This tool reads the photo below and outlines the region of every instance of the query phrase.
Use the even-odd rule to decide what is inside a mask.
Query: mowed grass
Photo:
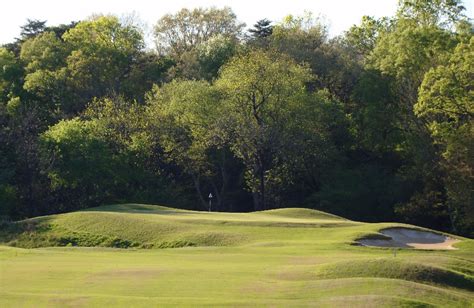
[[[187,211],[151,205],[126,204],[106,206],[73,213],[35,218],[2,227],[0,237],[0,307],[92,307],[102,307],[107,305],[133,307],[166,306],[257,306],[286,307],[290,306],[345,307],[471,307],[474,300],[474,240],[462,238],[453,251],[424,251],[409,249],[398,249],[395,257],[392,249],[360,247],[353,244],[356,239],[390,226],[402,226],[398,224],[370,224],[354,222],[334,215],[306,209],[284,209],[250,213],[215,213]],[[28,249],[18,247],[40,247]]]

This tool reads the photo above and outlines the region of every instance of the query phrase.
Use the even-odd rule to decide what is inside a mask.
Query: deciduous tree
[[[223,129],[229,137],[232,151],[243,161],[246,167],[247,184],[254,196],[254,204],[255,210],[260,210],[269,206],[267,186],[272,176],[279,166],[276,162],[278,155],[282,153],[281,148],[291,143],[294,136],[288,134],[288,123],[299,120],[294,117],[294,111],[300,109],[305,93],[305,83],[310,80],[311,76],[308,69],[297,65],[287,57],[255,51],[235,58],[228,63],[223,69],[216,85],[225,95],[222,112],[227,120]]]

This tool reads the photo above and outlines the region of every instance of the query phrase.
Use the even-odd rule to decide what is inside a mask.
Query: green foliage
[[[6,184],[7,185],[3,184],[4,185],[0,185],[0,219],[4,219],[1,217],[9,217],[14,216],[18,202],[17,197],[18,199],[17,192],[14,186]]]
[[[379,35],[383,32],[388,30],[388,19],[376,19],[372,17],[368,16],[363,16],[360,25],[355,25],[350,28],[346,33],[345,38],[348,44],[353,48],[357,50],[358,54],[364,57],[368,56],[376,46]]]
[[[402,118],[400,107],[396,103],[390,79],[383,76],[377,71],[369,70],[361,74],[361,75],[352,93],[352,98],[354,106],[351,111],[351,116],[356,137],[360,146],[380,155],[391,152],[397,152],[403,150],[400,145],[404,137],[401,128],[402,124],[400,123]]]
[[[173,81],[159,88],[155,87],[148,97],[148,106],[146,112],[149,124],[146,133],[155,146],[163,152],[163,158],[168,164],[177,166],[179,170],[191,178],[198,197],[200,207],[207,208],[207,203],[205,199],[206,191],[211,189],[216,197],[215,207],[223,208],[227,188],[232,171],[228,169],[232,163],[233,158],[226,154],[228,151],[225,147],[225,139],[220,133],[219,125],[222,121],[221,96],[217,90],[205,81]],[[179,171],[172,171],[175,177]]]
[[[108,147],[104,132],[96,121],[84,121],[77,118],[60,122],[52,127],[41,136],[41,142],[44,164],[48,171],[48,177],[51,182],[51,186],[53,190],[62,190],[71,192],[70,199],[74,201],[73,193],[79,194],[80,199],[86,198],[89,202],[96,202],[102,200],[107,197],[111,187],[117,180],[114,176],[119,167],[117,158]]]
[[[122,82],[128,72],[130,65],[139,52],[143,47],[143,38],[141,32],[132,25],[121,25],[117,17],[109,16],[100,16],[88,21],[83,21],[63,35],[65,42],[71,45],[73,50],[67,59],[67,68],[69,72],[71,86],[88,99],[120,91]]]
[[[0,48],[0,104],[6,101],[9,93],[18,94],[19,89],[20,85],[18,80],[23,73],[23,69],[13,53],[4,48]]]
[[[378,163],[367,163],[354,166],[340,167],[336,165],[336,168],[324,176],[320,190],[305,201],[309,204],[318,204],[317,208],[326,211],[330,210],[336,214],[351,218],[362,217],[367,221],[389,220],[393,215],[393,205],[403,201],[405,197],[401,180],[394,176],[390,166],[384,166],[379,160]]]
[[[318,55],[319,57],[322,53],[321,48],[326,39],[327,33],[325,26],[317,19],[309,13],[303,16],[295,16],[289,15],[280,23],[274,26],[272,35],[270,38],[269,46],[281,52],[289,55],[299,63],[306,62],[310,64],[316,74],[319,75]]]
[[[6,107],[6,111],[8,115],[13,116],[17,115],[21,106],[21,99],[18,97],[11,97],[11,99],[7,102]]]
[[[472,177],[474,166],[474,97],[472,86],[474,67],[474,36],[467,42],[463,42],[458,45],[446,64],[432,68],[425,76],[420,89],[419,101],[415,106],[415,111],[418,116],[428,120],[431,134],[440,147],[443,158],[443,165],[448,176],[445,179],[448,198],[452,218],[460,228],[467,229],[474,224],[472,208],[474,195],[468,188],[474,184]]]
[[[171,69],[169,73],[170,78],[187,79],[205,79],[210,81],[216,77],[219,69],[235,52],[242,29],[245,25],[238,22],[236,16],[230,8],[226,7],[222,9],[212,8],[207,9],[201,8],[197,8],[193,10],[183,9],[175,14],[168,14],[162,17],[157,23],[154,29],[156,48],[160,54],[170,56],[176,62],[176,66]]]
[[[415,217],[418,210],[426,212],[430,207],[433,211],[428,216],[435,221],[446,214],[447,207],[453,230],[456,230],[456,206],[450,205],[448,184],[442,185],[433,185],[445,174],[450,174],[453,167],[443,167],[443,157],[439,155],[438,144],[434,131],[435,124],[431,123],[428,109],[423,105],[434,80],[441,70],[460,41],[467,41],[471,36],[468,23],[461,13],[462,9],[459,1],[401,1],[397,15],[383,31],[378,31],[374,47],[366,55],[367,67],[380,72],[388,82],[387,92],[391,93],[388,102],[392,113],[389,130],[396,139],[392,139],[392,144],[401,157],[409,161],[399,172],[399,177],[405,181],[410,178],[416,183],[418,188],[413,191],[410,200],[397,208],[407,217]],[[441,110],[450,108],[448,102],[443,100],[443,91],[439,86],[444,83],[444,91],[450,87],[455,91],[456,86],[442,81],[432,88],[431,99]],[[437,205],[426,206],[435,199]],[[457,91],[467,94],[466,87]],[[452,31],[457,23],[459,33]],[[464,191],[467,182],[463,181],[462,187]],[[463,140],[468,142],[469,138],[464,135]],[[368,92],[362,91],[363,95]],[[436,117],[440,115],[430,115]],[[427,164],[431,160],[431,165]]]
[[[105,140],[118,152],[134,151],[135,150],[140,151],[143,145],[145,150],[149,147],[140,140],[144,138],[143,131],[146,126],[145,120],[143,118],[144,107],[136,102],[129,102],[121,98],[111,99],[108,98],[100,100],[96,99],[90,103],[84,113],[84,117],[97,124],[103,132]]]
[[[219,35],[213,37],[207,41],[197,46],[197,54],[198,52],[197,60],[201,71],[200,75],[207,80],[211,80],[217,77],[219,69],[231,58],[236,54],[237,50],[237,45],[235,41],[231,38],[225,37],[223,35]]]
[[[408,202],[399,202],[395,208],[395,211],[399,217],[406,217],[403,221],[411,222],[418,221],[422,222],[423,226],[431,226],[440,229],[449,222],[450,211],[446,204],[446,200],[445,193],[442,188],[442,184],[435,185],[431,184],[429,185],[425,185],[424,189],[412,195]]]
[[[345,45],[338,38],[328,39],[326,26],[317,18],[307,11],[303,16],[295,16],[289,15],[280,23],[273,28],[273,33],[268,39],[268,48],[284,54],[288,55],[301,65],[308,65],[311,69],[312,73],[315,77],[307,87],[312,90],[323,90],[327,89],[332,95],[345,102],[349,99],[354,82],[360,69],[360,64],[356,63],[357,55]]]
[[[118,57],[126,57],[143,47],[143,40],[141,30],[132,25],[122,25],[117,17],[113,16],[97,16],[89,20],[81,22],[75,27],[67,32],[63,38],[77,49],[82,51],[93,58],[94,54],[102,52],[113,52]]]
[[[474,37],[471,38],[469,42],[457,44],[456,48],[445,65],[440,65],[431,69],[425,76],[420,89],[420,94],[419,101],[415,106],[415,111],[418,116],[427,117],[436,124],[446,123],[451,129],[455,129],[472,120],[474,113],[474,109],[472,102],[474,97],[471,89],[474,66]]]
[[[150,51],[146,51],[144,52],[140,52],[133,60],[130,66],[125,79],[121,83],[121,94],[128,99],[132,99],[141,102],[145,100],[146,93],[151,90],[154,84],[162,84],[167,78],[166,72],[176,64],[171,58],[165,57],[161,57]]]
[[[462,17],[462,12],[464,9],[460,0],[436,0],[432,1],[422,0],[399,0],[398,16],[402,18],[407,18],[415,20],[422,26],[431,25],[438,25],[442,27],[448,27],[458,22],[459,18]]]
[[[292,146],[292,139],[298,136],[291,135],[288,129],[293,121],[298,122],[305,100],[304,84],[312,78],[307,69],[299,66],[289,59],[272,54],[268,54],[261,52],[252,52],[243,56],[239,56],[230,61],[223,69],[219,78],[216,83],[217,88],[224,93],[223,112],[227,112],[228,122],[222,129],[224,134],[228,136],[231,148],[235,155],[243,160],[246,167],[248,188],[255,194],[254,205],[256,210],[265,208],[265,187],[271,178],[279,175],[273,174],[281,166],[273,164],[283,152],[283,148],[288,148]]]
[[[140,53],[144,46],[141,30],[132,25],[122,25],[116,16],[98,16],[89,20],[81,22],[68,30],[60,37],[53,31],[46,31],[27,40],[21,46],[20,59],[26,63],[26,72],[24,88],[30,93],[40,98],[50,111],[59,110],[67,114],[76,113],[82,110],[88,101],[95,97],[122,92],[129,97],[137,97],[142,100],[144,92],[151,88],[151,83],[142,82],[144,78],[150,78],[154,81],[160,81],[162,71],[167,69],[169,64],[146,60],[146,56]]]
[[[212,143],[213,120],[215,120],[215,110],[218,105],[218,95],[214,89],[207,83],[203,81],[184,81],[182,82],[172,82],[160,88],[156,87],[148,98],[149,106],[148,111],[148,115],[152,121],[151,125],[157,128],[153,131],[158,135],[153,139],[159,139],[160,145],[163,149],[165,153],[169,153],[170,159],[179,165],[190,174],[206,173],[207,167],[207,162],[206,151]]]
[[[27,23],[25,25],[21,26],[21,35],[22,39],[26,39],[34,37],[44,31],[46,27],[46,21],[37,20],[27,19]]]
[[[249,31],[255,39],[262,39],[272,35],[273,31],[273,26],[271,25],[271,21],[267,19],[263,19],[258,21],[256,22],[258,23],[254,24],[254,28],[250,29]]]
[[[44,32],[25,41],[21,46],[20,58],[25,64],[25,68],[26,74],[24,80],[23,89],[42,100],[42,109],[50,113],[56,112],[59,109],[64,109],[65,101],[72,97],[67,91],[69,90],[67,80],[68,73],[65,67],[68,54],[70,51],[70,46],[66,44],[52,32]]]
[[[420,84],[424,74],[433,64],[438,62],[455,46],[456,42],[454,36],[448,32],[435,26],[418,27],[415,21],[410,19],[403,19],[398,21],[393,31],[390,31],[380,37],[380,40],[374,49],[371,57],[374,67],[378,68],[383,73],[396,77],[401,83],[405,79],[415,83],[413,87]],[[415,87],[412,91],[416,91]]]
[[[64,66],[68,50],[62,41],[52,32],[44,32],[26,41],[21,46],[20,59],[26,63],[26,70],[28,74],[39,70],[55,70],[57,67]]]

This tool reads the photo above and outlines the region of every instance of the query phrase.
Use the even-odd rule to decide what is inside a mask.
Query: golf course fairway
[[[422,250],[410,248],[365,247],[357,244],[358,238],[384,238],[380,230],[400,227],[422,229],[414,226],[394,223],[360,223],[322,212],[305,209],[282,209],[248,213],[229,213],[188,211],[152,205],[124,204],[104,206],[72,213],[40,217],[0,226],[0,307],[131,307],[194,306],[348,307],[474,307],[474,240],[453,236],[457,241],[450,250]]]

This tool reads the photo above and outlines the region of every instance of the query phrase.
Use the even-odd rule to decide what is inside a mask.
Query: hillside
[[[249,213],[196,212],[151,205],[133,204],[104,206],[71,213],[33,218],[1,227],[0,235],[0,278],[0,306],[102,306],[106,305],[135,306],[206,306],[210,305],[279,306],[349,306],[353,307],[412,306],[469,307],[474,299],[474,240],[458,237],[453,250],[426,250],[367,247],[356,245],[360,238],[382,238],[387,236],[377,232],[383,229],[398,227],[421,229],[413,226],[389,223],[372,224],[356,222],[319,211],[304,209],[282,209]]]

